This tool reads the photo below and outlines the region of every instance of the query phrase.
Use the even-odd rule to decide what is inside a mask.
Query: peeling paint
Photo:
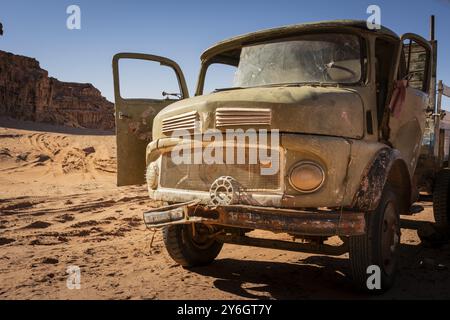
[[[375,210],[381,198],[382,194],[389,170],[393,162],[397,158],[395,153],[392,149],[386,148],[379,152],[374,160],[366,169],[358,191],[355,195],[352,207],[357,208],[360,210],[369,211]]]

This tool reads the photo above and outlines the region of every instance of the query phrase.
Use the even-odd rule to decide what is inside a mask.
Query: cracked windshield
[[[279,42],[275,42],[244,47],[241,52],[239,64],[235,74],[233,87],[249,87],[278,84],[315,83],[354,83],[359,81],[362,73],[360,41],[358,37],[353,35],[331,34],[325,35],[307,35],[294,40]]]

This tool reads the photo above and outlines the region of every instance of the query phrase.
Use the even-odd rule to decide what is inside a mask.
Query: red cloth
[[[391,111],[391,113],[394,117],[398,118],[402,110],[405,100],[406,93],[406,89],[408,82],[407,80],[398,80],[395,84],[395,88],[391,99],[389,107]]]

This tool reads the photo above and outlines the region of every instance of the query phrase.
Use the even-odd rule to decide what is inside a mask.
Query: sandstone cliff
[[[101,95],[100,91],[91,84],[71,83],[63,82],[48,76],[48,72],[40,67],[39,63],[36,59],[0,51],[0,114],[20,119],[76,127],[110,129],[114,128],[114,105]]]

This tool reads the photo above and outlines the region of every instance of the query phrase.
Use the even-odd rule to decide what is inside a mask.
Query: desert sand
[[[298,299],[327,298],[348,299],[450,298],[450,247],[447,243],[438,247],[420,241],[416,230],[425,229],[432,220],[432,202],[424,200],[414,207],[418,213],[402,217],[401,259],[400,272],[395,287],[384,295],[372,296],[355,291],[351,283],[346,255],[334,257],[225,245],[217,260],[210,266],[187,270],[174,263],[165,251],[160,232],[147,231],[142,220],[142,211],[160,204],[149,201],[145,186],[115,187],[115,136],[110,132],[66,128],[0,118],[0,299]],[[66,284],[68,265],[81,267],[81,288],[70,290]],[[281,234],[277,238],[288,238]]]

